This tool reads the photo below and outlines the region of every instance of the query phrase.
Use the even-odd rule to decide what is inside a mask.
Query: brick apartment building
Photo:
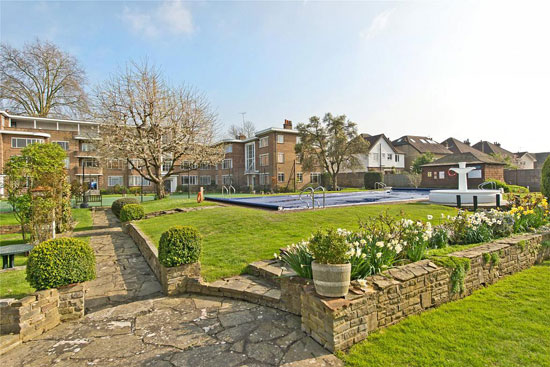
[[[225,157],[222,163],[215,165],[192,165],[187,162],[178,162],[177,172],[165,181],[166,190],[173,193],[179,185],[190,186],[195,191],[200,185],[209,190],[220,190],[223,185],[232,185],[238,190],[268,190],[284,188],[297,189],[311,183],[320,183],[320,172],[303,172],[294,150],[298,137],[298,132],[292,129],[291,121],[286,120],[282,128],[272,128],[260,131],[252,138],[241,137],[221,141],[225,150]],[[154,191],[151,183],[141,178],[138,173],[131,169],[127,159],[100,161],[94,147],[94,140],[99,139],[99,126],[97,122],[33,117],[13,115],[5,111],[0,111],[0,195],[3,195],[3,168],[10,156],[20,154],[20,150],[29,144],[37,142],[44,143],[57,142],[67,153],[66,165],[70,181],[77,180],[101,189],[111,189],[116,186],[133,187],[143,186],[145,191]]]

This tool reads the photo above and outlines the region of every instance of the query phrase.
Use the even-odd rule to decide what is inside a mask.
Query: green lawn
[[[455,209],[447,207],[422,203],[413,203],[409,204],[371,205],[330,208],[319,210],[280,212],[241,207],[221,207],[208,210],[162,216],[137,222],[138,226],[157,244],[162,233],[174,225],[190,225],[196,227],[204,237],[203,252],[201,259],[202,274],[208,281],[241,273],[250,262],[273,257],[273,253],[284,247],[308,237],[317,229],[338,228],[357,229],[359,219],[378,214],[387,209],[392,214],[398,214],[402,209],[408,218],[426,220],[428,214],[437,216],[457,213]]]
[[[90,209],[74,208],[76,209],[72,209],[72,214],[73,218],[76,223],[75,228],[74,226],[74,231],[79,231],[88,230],[92,229],[93,223]]]
[[[218,205],[217,203],[211,202],[207,202],[197,203],[196,198],[192,196],[189,200],[186,195],[173,195],[169,197],[164,199],[144,202],[143,205],[145,213],[178,208],[187,208],[203,206],[209,206]]]
[[[26,276],[26,270],[11,270],[0,273],[0,298],[22,298],[27,295],[35,291],[28,283],[25,278]]]
[[[3,212],[1,213],[0,214],[0,225],[18,225],[19,223],[16,219],[12,212]]]
[[[522,272],[505,278],[490,287],[477,291],[471,296],[459,301],[449,303],[419,315],[410,317],[398,324],[374,333],[365,341],[353,347],[348,354],[341,355],[348,366],[441,367],[468,366],[472,367],[497,366],[507,367],[550,366],[550,261]]]

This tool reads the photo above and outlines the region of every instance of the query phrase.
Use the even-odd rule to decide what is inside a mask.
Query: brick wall
[[[550,233],[515,236],[451,254],[453,256],[471,259],[471,267],[466,275],[464,283],[466,289],[460,294],[452,294],[451,269],[441,267],[428,260],[421,261],[391,269],[382,275],[367,277],[368,287],[363,289],[353,288],[345,298],[333,299],[318,296],[315,292],[313,286],[306,286],[301,295],[302,328],[327,349],[333,351],[346,349],[366,338],[371,331],[397,323],[407,316],[416,314],[444,303],[470,295],[475,290],[494,283],[504,276],[521,271],[546,258],[550,258],[550,249],[541,247],[540,241],[550,239]],[[498,263],[486,262],[483,255],[497,253],[499,259]]]
[[[458,168],[458,164],[451,166],[447,165],[435,166],[427,166],[422,168],[422,178],[421,187],[434,188],[449,188],[453,189],[458,188],[458,174],[453,176],[449,175],[449,168]],[[489,179],[504,180],[503,165],[479,164],[481,167],[481,178],[468,178],[468,189],[477,189],[478,185]],[[444,172],[444,179],[439,178],[440,172]],[[467,164],[467,168],[473,165]],[[477,166],[478,164],[472,164]]]

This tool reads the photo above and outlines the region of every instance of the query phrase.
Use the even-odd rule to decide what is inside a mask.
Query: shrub
[[[167,267],[172,267],[197,262],[200,256],[202,247],[202,238],[200,234],[195,228],[187,226],[173,226],[161,235],[159,243],[159,260],[161,264]]]
[[[118,217],[120,216],[120,213],[123,207],[128,204],[139,204],[138,200],[134,198],[120,198],[122,199],[115,200],[112,204],[111,209],[114,215]]]
[[[541,177],[541,191],[543,195],[550,199],[550,156],[548,157],[547,157],[542,168]]]
[[[383,182],[383,173],[379,172],[366,172],[364,176],[364,184],[366,189],[373,189],[376,182]]]
[[[129,189],[129,193],[137,196],[138,195],[141,193],[141,187],[132,187],[130,188]]]
[[[445,226],[438,226],[434,228],[433,233],[429,241],[429,247],[437,249],[446,247],[448,245],[449,241],[449,233]]]
[[[347,241],[346,235],[339,231],[330,228],[327,232],[317,231],[312,237],[309,242],[309,248],[314,259],[317,263],[324,264],[343,264],[349,262],[349,256],[350,246]]]
[[[486,181],[490,182],[494,182],[496,186],[497,190],[502,188],[505,193],[528,193],[529,189],[525,187],[517,185],[511,185],[499,180],[495,179],[489,179]]]
[[[120,213],[120,219],[122,222],[126,222],[134,220],[138,220],[144,218],[145,214],[143,206],[139,204],[128,204],[124,205]]]
[[[297,244],[293,244],[284,251],[279,256],[275,253],[275,258],[279,259],[289,266],[293,270],[295,271],[298,276],[308,279],[312,279],[312,269],[311,265],[313,258],[309,250],[308,246],[308,242],[303,241]]]
[[[43,242],[33,248],[30,253],[26,269],[27,279],[30,285],[38,290],[53,288],[94,279],[96,275],[95,270],[95,256],[91,247],[85,242],[80,239],[72,238],[58,238]]]

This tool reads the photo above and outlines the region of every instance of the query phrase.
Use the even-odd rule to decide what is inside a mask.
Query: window
[[[433,179],[438,179],[437,172],[433,172]]]
[[[111,159],[106,162],[106,167],[109,169],[119,169],[123,168],[124,165],[123,160],[117,159]]]
[[[200,170],[209,170],[211,167],[212,166],[207,163],[201,163],[200,168]]]
[[[88,159],[83,159],[82,163],[84,167],[89,168],[95,168],[99,167],[99,162],[97,159],[91,158],[86,158]]]
[[[284,135],[280,134],[278,134],[277,137],[277,143],[279,144],[283,144],[284,142]]]
[[[296,138],[296,144],[300,144],[301,142],[301,138],[302,137],[298,136]]]
[[[200,185],[211,185],[211,176],[200,176],[199,183],[200,181]]]
[[[382,158],[385,158],[386,157],[386,153],[381,153]]]
[[[138,175],[128,176],[129,185],[127,185],[131,187],[134,186],[141,186],[143,182],[143,186],[150,186],[151,184],[151,182],[149,180],[145,179]]]
[[[222,165],[222,169],[230,169],[234,168],[232,166],[232,159],[224,159]]]
[[[245,171],[254,171],[255,169],[255,143],[247,143],[245,147]]]
[[[399,162],[400,161],[400,157],[397,153],[395,156],[395,162]]]
[[[265,173],[263,173],[259,175],[259,179],[260,185],[268,185],[270,183],[269,180],[269,174]]]
[[[11,147],[14,148],[24,148],[28,145],[35,143],[43,143],[43,139],[31,138],[12,138],[11,143]]]
[[[260,160],[260,166],[264,167],[269,165],[269,153],[265,153],[267,154],[262,154],[259,156]]]
[[[83,142],[82,144],[81,142],[81,151],[84,152],[91,152],[96,150],[95,146],[91,143],[87,143]]]
[[[302,172],[298,172],[296,175],[296,180],[298,183],[302,183],[303,181],[303,174]]]
[[[132,163],[134,167],[139,168],[141,165],[142,167],[141,160],[142,159],[130,159],[128,163],[128,168],[130,169],[134,168],[132,166]]]
[[[266,136],[267,137],[263,137],[259,139],[259,148],[263,148],[268,146],[268,137]]]
[[[296,154],[296,163],[301,164],[302,162],[302,155],[300,154]]]
[[[232,144],[228,144],[226,145],[225,146],[225,153],[232,153]]]
[[[121,176],[108,176],[108,186],[115,186],[117,185],[122,186],[123,184],[123,177]]]
[[[393,158],[392,153],[388,153],[387,155],[387,159],[389,160],[392,160]]]
[[[445,177],[445,171],[440,171],[439,174],[439,179],[444,179]]]
[[[285,174],[283,172],[279,172],[277,176],[278,182],[281,183],[285,182]]]
[[[68,151],[69,149],[69,142],[67,141],[56,141],[52,142],[55,143],[62,147],[65,151]]]
[[[222,184],[225,185],[231,185],[232,183],[232,175],[222,175]]]
[[[172,160],[164,160],[162,166],[162,171],[167,172],[168,172],[172,165]]]
[[[310,182],[312,183],[319,184],[321,181],[321,174],[319,173],[310,173]]]
[[[184,160],[181,165],[181,169],[186,170],[197,169],[198,167],[198,165],[197,164],[193,164],[189,161],[186,161]]]
[[[278,153],[277,154],[277,162],[280,163],[284,163],[284,153],[280,152]]]
[[[195,175],[190,176],[184,175],[180,177],[182,178],[182,185],[197,185],[197,176]]]
[[[427,177],[430,178],[432,177],[432,172],[430,171],[427,172]]]
[[[65,164],[65,169],[69,169],[70,165],[70,160],[69,158],[65,158],[64,160]]]

